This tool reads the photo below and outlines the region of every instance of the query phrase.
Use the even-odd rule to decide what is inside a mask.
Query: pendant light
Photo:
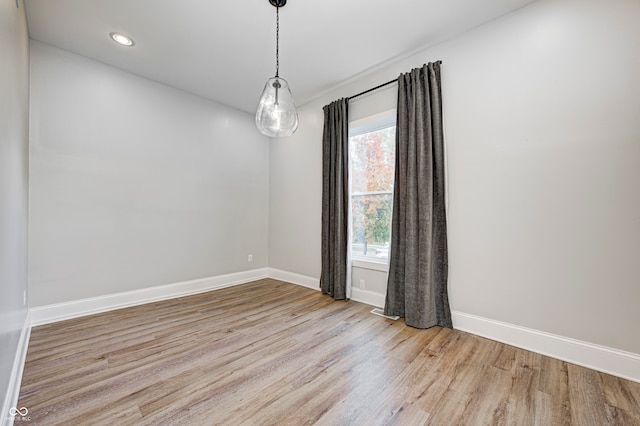
[[[269,0],[270,4],[276,7],[276,72],[275,77],[269,78],[266,83],[260,99],[255,118],[256,124],[261,133],[267,136],[274,137],[283,137],[292,135],[296,130],[298,126],[298,117],[293,98],[287,81],[279,76],[279,8],[286,5],[286,0]]]

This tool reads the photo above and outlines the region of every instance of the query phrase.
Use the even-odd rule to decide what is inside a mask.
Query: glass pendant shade
[[[292,135],[296,130],[298,126],[298,117],[293,98],[287,82],[285,79],[278,77],[272,77],[267,82],[262,93],[257,110],[255,119],[257,127],[262,134],[271,137],[284,137]]]

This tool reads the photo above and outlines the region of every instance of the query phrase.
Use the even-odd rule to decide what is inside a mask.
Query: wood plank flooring
[[[309,425],[494,425],[640,425],[640,384],[635,383],[455,330],[439,328],[420,330],[407,327],[402,320],[392,321],[369,313],[372,307],[354,302],[337,302],[319,292],[283,282],[268,279],[226,289],[36,327],[32,330],[18,407],[28,407],[31,425]]]

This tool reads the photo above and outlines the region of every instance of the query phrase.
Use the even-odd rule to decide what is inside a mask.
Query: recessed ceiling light
[[[134,44],[135,44],[133,40],[127,36],[119,33],[112,32],[111,34],[110,32],[110,37],[117,43],[123,46],[128,47],[134,46]]]

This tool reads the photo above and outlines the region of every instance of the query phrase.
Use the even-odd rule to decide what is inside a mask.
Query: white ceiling
[[[93,59],[239,109],[253,114],[266,79],[275,74],[275,8],[266,0],[25,0],[31,38]],[[407,55],[521,7],[534,0],[394,0],[390,1],[358,0],[290,0],[280,11],[280,76],[289,81],[296,103],[300,106],[339,84],[390,60]],[[119,47],[109,37],[109,32],[121,32],[133,38],[136,44],[133,48]]]

